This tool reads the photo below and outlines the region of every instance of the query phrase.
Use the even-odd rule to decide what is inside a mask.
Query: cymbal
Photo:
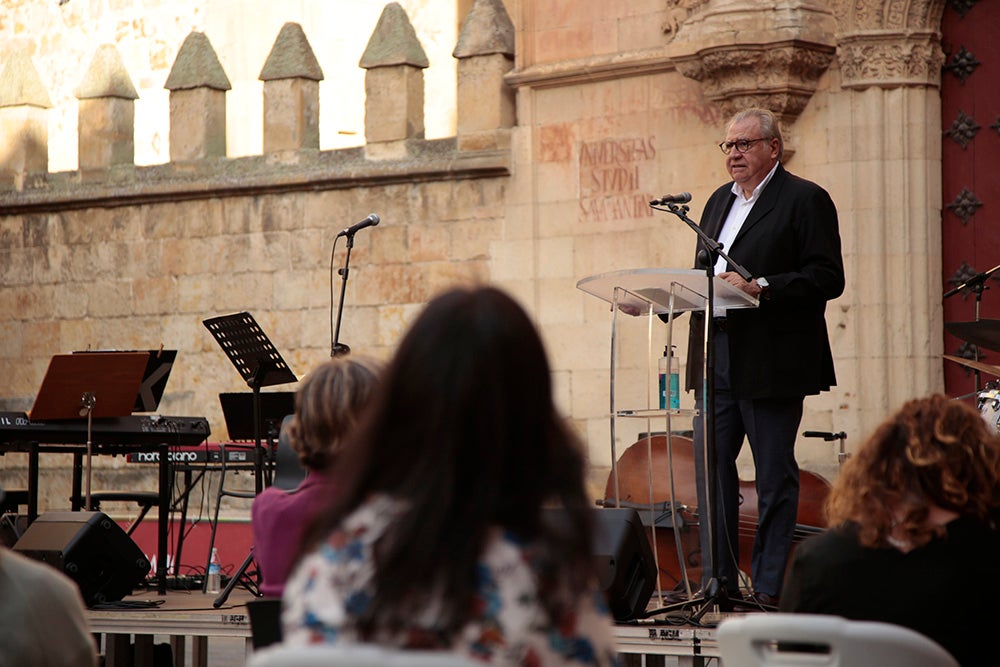
[[[1000,377],[1000,366],[992,365],[977,361],[949,355],[943,355],[945,359],[958,363],[969,368],[995,376]]]
[[[945,323],[945,329],[959,338],[975,345],[996,351],[1000,351],[1000,320],[992,319],[983,319],[978,321],[966,322],[955,322]]]

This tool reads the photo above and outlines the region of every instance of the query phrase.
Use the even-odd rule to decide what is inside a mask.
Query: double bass
[[[696,490],[693,442],[689,437],[671,434],[672,453],[668,451],[666,434],[656,434],[642,438],[628,448],[617,461],[618,481],[618,505],[639,509],[644,524],[652,506],[656,519],[647,533],[656,555],[662,590],[681,589],[683,585],[682,559],[693,589],[701,579],[700,517]],[[826,529],[823,507],[830,488],[829,482],[816,473],[800,469],[800,487],[797,520],[793,543]],[[739,569],[750,573],[752,548],[758,525],[757,495],[754,482],[741,480],[738,534],[739,552]],[[615,507],[613,470],[606,482],[604,506]],[[670,484],[671,458],[674,478],[674,496],[671,500]],[[675,542],[673,522],[679,526],[679,544]]]

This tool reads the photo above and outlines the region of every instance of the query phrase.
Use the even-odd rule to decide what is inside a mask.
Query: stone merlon
[[[429,61],[421,45],[404,9],[397,2],[386,5],[359,63],[360,67],[368,70],[380,67],[403,65],[425,68],[429,67]]]
[[[7,62],[0,76],[0,107],[25,106],[33,106],[41,108],[52,108],[49,96],[30,57],[24,52],[19,52],[14,53]]]
[[[321,82],[324,78],[322,70],[300,24],[289,22],[284,24],[268,56],[259,76],[260,80],[265,81],[302,78]]]
[[[79,100],[102,98],[118,98],[128,100],[138,99],[138,94],[126,70],[116,47],[110,44],[106,44],[99,47],[82,81],[76,91],[76,96]]]
[[[453,55],[456,59],[495,54],[500,54],[513,58],[515,51],[515,28],[501,0],[476,0],[462,26]]]
[[[209,88],[222,91],[231,90],[231,84],[220,63],[217,56],[206,35],[199,32],[191,32],[184,41],[179,51],[166,82],[164,88],[171,91],[199,88]]]

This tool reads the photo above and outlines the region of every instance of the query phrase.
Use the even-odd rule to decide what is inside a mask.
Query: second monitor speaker
[[[610,610],[615,620],[622,621],[642,618],[656,585],[657,574],[655,557],[637,511],[633,509],[603,508],[594,510],[594,537],[592,547],[599,583],[607,599]],[[546,520],[562,526],[565,519],[564,510],[550,509],[546,511]]]

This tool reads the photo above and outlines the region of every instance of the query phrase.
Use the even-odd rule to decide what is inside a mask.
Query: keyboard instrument
[[[157,415],[130,415],[121,417],[94,418],[91,422],[91,443],[98,445],[146,446],[160,444],[187,446],[196,445],[206,440],[210,432],[208,421],[203,417],[165,416]],[[88,427],[86,419],[33,421],[24,412],[0,412],[0,446],[7,445],[29,443],[70,445],[87,443]]]

